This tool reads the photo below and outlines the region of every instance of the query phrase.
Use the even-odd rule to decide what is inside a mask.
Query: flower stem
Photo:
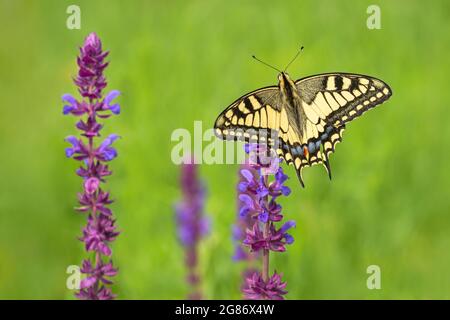
[[[263,249],[262,266],[262,278],[266,283],[269,279],[269,252],[271,252],[267,249]],[[269,234],[269,230],[270,220],[267,220],[267,221],[264,226],[263,235],[265,239],[267,238]],[[264,176],[264,183],[267,187],[268,184],[268,175]],[[265,206],[267,207],[268,201],[268,196],[264,197]]]
[[[263,259],[262,272],[262,277],[265,282],[267,282],[269,278],[269,250],[267,249],[263,249],[263,254],[262,261]],[[264,237],[267,237],[268,233],[268,229],[269,223],[266,223],[264,231]]]

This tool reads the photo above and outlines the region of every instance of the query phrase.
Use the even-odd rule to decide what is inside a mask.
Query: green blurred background
[[[334,176],[331,184],[322,166],[304,170],[306,189],[301,189],[292,167],[287,168],[292,195],[281,200],[286,216],[299,223],[293,234],[297,241],[284,253],[271,255],[271,262],[288,283],[288,299],[309,299],[450,298],[449,148],[450,126],[448,77],[450,40],[450,5],[448,1],[376,1],[381,9],[381,31],[366,28],[367,8],[373,1],[85,1],[16,1],[0,0],[0,99],[0,298],[63,299],[74,297],[66,287],[66,266],[80,263],[85,254],[77,238],[86,218],[72,211],[82,182],[74,173],[78,163],[64,157],[64,137],[75,133],[75,117],[62,117],[60,96],[64,93],[77,93],[71,79],[77,72],[75,59],[84,38],[89,32],[96,31],[110,53],[110,66],[106,72],[110,89],[121,89],[122,114],[107,121],[104,133],[115,132],[124,137],[116,145],[121,155],[111,164],[114,172],[107,185],[116,201],[113,207],[122,234],[114,244],[114,262],[120,269],[114,289],[121,299],[183,299],[189,292],[184,280],[183,252],[176,239],[173,204],[180,196],[178,182],[179,168],[171,162],[171,133],[176,128],[193,129],[193,120],[202,120],[206,129],[227,105],[245,92],[276,82],[276,73],[249,58],[253,53],[278,66],[285,65],[301,44],[306,46],[302,56],[290,69],[291,77],[298,78],[317,73],[336,71],[362,73],[382,78],[392,87],[394,94],[388,102],[351,123],[331,160]],[[240,273],[245,265],[232,262],[231,226],[236,216],[237,165],[203,165],[200,172],[208,187],[207,210],[212,220],[212,233],[201,243],[200,256],[204,295],[211,299],[239,299]],[[373,264],[381,266],[382,290],[368,290],[366,268]],[[71,3],[81,6],[81,30],[68,30],[66,9]]]

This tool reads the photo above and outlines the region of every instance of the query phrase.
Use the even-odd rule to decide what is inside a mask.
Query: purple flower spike
[[[118,273],[111,261],[112,251],[111,244],[119,234],[115,225],[116,221],[111,210],[108,206],[112,203],[108,192],[103,191],[100,186],[101,182],[106,182],[105,177],[112,174],[105,162],[113,160],[117,155],[117,151],[111,146],[119,136],[112,133],[97,146],[95,138],[100,137],[100,131],[103,127],[99,120],[120,112],[120,104],[112,104],[112,100],[119,96],[119,91],[113,90],[103,98],[102,92],[107,84],[103,72],[108,63],[104,61],[108,53],[103,51],[101,41],[95,33],[91,33],[86,39],[80,51],[77,61],[79,68],[78,75],[74,81],[83,99],[79,100],[69,94],[63,94],[62,99],[65,104],[63,108],[63,114],[79,117],[76,128],[81,131],[80,137],[70,136],[65,139],[72,146],[65,149],[66,156],[81,162],[81,166],[76,173],[83,178],[83,192],[78,194],[79,207],[75,210],[87,214],[87,225],[83,228],[81,240],[87,252],[94,252],[93,260],[87,259],[83,261],[81,271],[85,276],[80,285],[80,290],[74,295],[79,299],[102,300],[115,299],[114,295],[108,286],[113,283],[111,279]]]
[[[183,196],[182,200],[177,203],[175,207],[178,233],[178,237],[185,250],[185,258],[186,266],[188,271],[187,280],[191,287],[191,292],[188,298],[193,299],[201,299],[202,296],[199,288],[200,280],[197,269],[198,252],[198,245],[201,239],[209,233],[210,227],[210,221],[205,215],[204,208],[205,189],[203,183],[199,180],[197,172],[197,167],[191,160],[188,164],[183,164],[181,171],[181,185]]]
[[[244,147],[249,156],[249,164],[240,170],[241,179],[238,186],[240,204],[239,212],[240,220],[245,218],[253,220],[244,228],[245,233],[241,235],[242,244],[250,248],[250,254],[259,253],[263,260],[262,273],[254,272],[246,276],[243,292],[247,299],[284,299],[286,283],[281,282],[281,277],[276,273],[269,277],[269,252],[286,252],[286,245],[293,244],[294,238],[286,232],[295,226],[295,221],[285,222],[278,230],[274,224],[283,220],[282,207],[277,202],[278,197],[290,195],[290,189],[284,184],[288,178],[279,165],[280,161],[273,150],[264,145],[251,144]],[[237,250],[235,256],[242,257],[243,253]]]

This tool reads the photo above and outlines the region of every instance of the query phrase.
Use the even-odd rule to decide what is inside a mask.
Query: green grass
[[[117,132],[124,138],[117,143],[120,157],[111,164],[114,172],[107,186],[117,200],[113,207],[122,233],[114,245],[114,260],[120,269],[115,289],[121,299],[180,299],[186,296],[187,288],[184,282],[183,253],[177,242],[174,223],[173,202],[179,198],[178,167],[172,164],[170,135],[175,128],[193,128],[193,120],[201,120],[205,129],[227,105],[245,92],[276,82],[276,73],[249,58],[253,53],[276,65],[286,65],[301,43],[306,48],[290,70],[291,77],[298,78],[316,73],[335,71],[363,73],[379,77],[389,83],[394,92],[390,101],[350,124],[331,161],[334,177],[330,184],[323,168],[315,167],[304,171],[307,188],[301,190],[292,168],[287,168],[293,195],[281,200],[286,216],[298,222],[294,235],[296,241],[285,254],[272,254],[272,264],[288,281],[289,299],[332,298],[389,298],[450,298],[450,228],[449,211],[450,172],[448,168],[450,131],[448,76],[450,40],[448,1],[377,1],[381,8],[382,30],[366,29],[366,9],[373,1],[170,1],[144,1],[128,3],[121,1],[77,1],[81,8],[82,30],[65,29],[66,9],[72,1],[2,1],[0,5],[1,37],[0,62],[1,113],[0,118],[0,298],[62,299],[73,297],[65,287],[67,265],[78,264],[85,255],[81,243],[76,239],[86,218],[73,212],[81,180],[73,174],[77,163],[64,157],[64,137],[75,132],[75,118],[62,116],[60,97],[65,92],[76,93],[70,78],[76,74],[77,48],[89,32],[96,31],[110,51],[109,87],[121,90],[122,115],[107,121],[105,132]],[[239,298],[240,272],[244,266],[232,263],[231,225],[235,218],[236,165],[202,166],[201,173],[208,187],[207,210],[213,222],[211,235],[201,244],[201,269],[204,275],[203,288],[207,298]],[[382,274],[382,290],[368,290],[366,268],[372,264],[380,265]]]

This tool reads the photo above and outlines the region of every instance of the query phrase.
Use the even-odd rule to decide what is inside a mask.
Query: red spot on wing
[[[304,156],[307,158],[305,159],[309,159],[309,152],[307,147],[305,145],[303,148]]]

